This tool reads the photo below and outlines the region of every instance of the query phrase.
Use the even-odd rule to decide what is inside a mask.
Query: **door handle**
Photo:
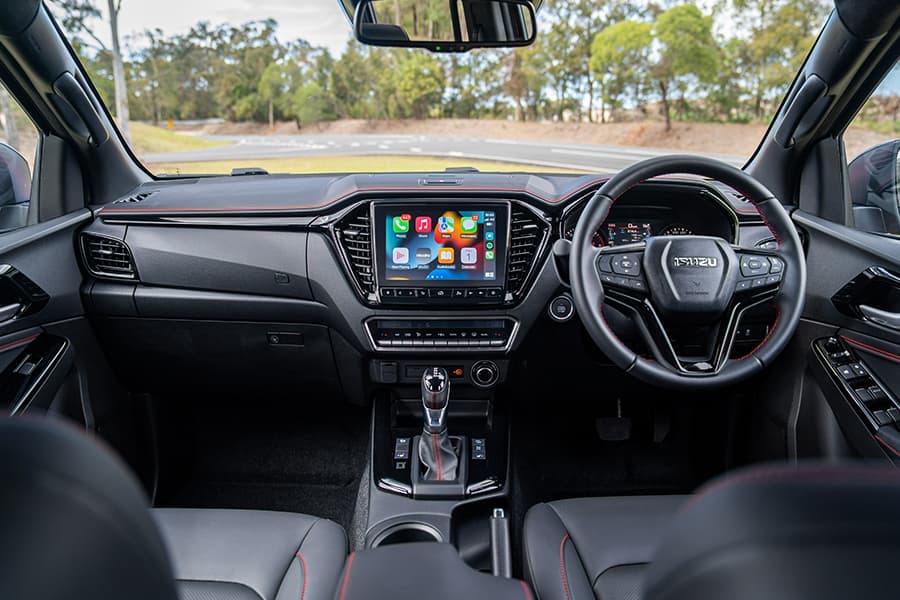
[[[863,304],[858,306],[860,313],[868,320],[879,325],[896,330],[900,330],[900,313],[896,313],[887,311]]]
[[[22,309],[23,305],[19,303],[11,303],[11,304],[0,306],[0,323],[4,323],[16,317]]]

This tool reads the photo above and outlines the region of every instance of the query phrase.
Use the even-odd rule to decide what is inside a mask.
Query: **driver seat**
[[[525,573],[540,600],[685,600],[832,599],[880,597],[896,587],[891,575],[900,559],[900,472],[881,466],[812,464],[799,467],[769,467],[744,470],[711,482],[693,496],[649,496],[575,499],[535,505],[525,520]]]

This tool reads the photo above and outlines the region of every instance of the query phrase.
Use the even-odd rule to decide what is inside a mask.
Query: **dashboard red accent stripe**
[[[107,206],[100,209],[100,213],[117,214],[194,212],[198,213],[213,212],[249,212],[304,211],[322,208],[339,202],[360,193],[373,192],[395,192],[424,191],[428,189],[421,186],[404,186],[402,187],[356,187],[351,191],[322,202],[308,205],[243,207],[158,207],[136,206]],[[527,194],[550,204],[558,204],[568,200],[592,186],[603,183],[608,180],[608,175],[590,180],[568,193],[557,198],[552,198],[523,187],[479,187],[453,188],[454,191],[473,192],[510,192]],[[743,208],[731,206],[736,212],[747,214],[762,214],[755,208]],[[690,178],[666,177],[670,180],[698,181]]]

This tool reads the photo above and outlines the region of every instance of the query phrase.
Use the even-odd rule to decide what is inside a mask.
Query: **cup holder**
[[[395,544],[426,542],[439,542],[443,541],[439,532],[432,526],[422,523],[400,523],[387,528],[376,536],[372,542],[371,548]]]

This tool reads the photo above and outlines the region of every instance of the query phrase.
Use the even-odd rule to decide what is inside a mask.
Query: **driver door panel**
[[[900,313],[900,287],[888,278],[877,282],[877,288],[866,283],[866,273],[877,271],[893,274],[900,273],[900,240],[891,237],[865,233],[798,211],[793,219],[808,235],[807,261],[809,277],[808,293],[804,317],[825,326],[822,334],[811,342],[807,359],[812,377],[804,386],[814,386],[828,404],[847,444],[849,455],[871,458],[886,458],[900,462],[900,331],[866,315],[865,307],[871,305],[889,313]]]

